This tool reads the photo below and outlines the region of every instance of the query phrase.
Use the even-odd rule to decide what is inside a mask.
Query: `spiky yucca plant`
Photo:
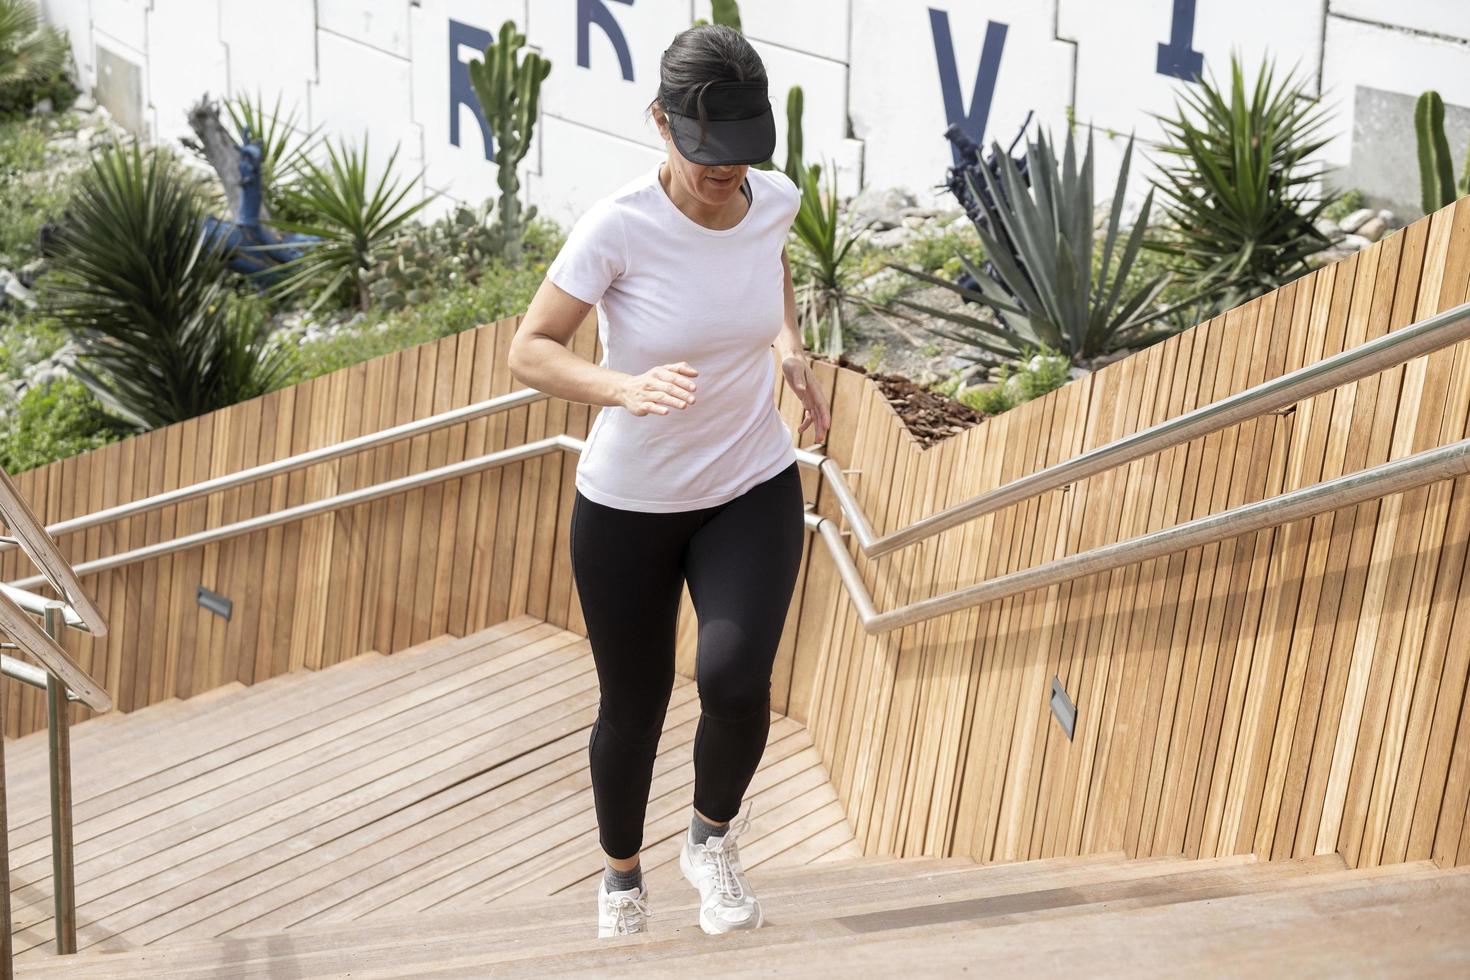
[[[205,244],[205,209],[192,179],[165,148],[122,147],[114,135],[112,145],[95,154],[55,235],[53,266],[42,299],[48,312],[71,333],[81,350],[71,372],[94,393],[106,409],[141,431],[187,419],[269,391],[287,368],[286,352],[267,343],[265,318],[234,301],[231,273],[218,239]]]
[[[1145,245],[1166,257],[1172,269],[1194,280],[1219,287],[1219,309],[1226,309],[1285,284],[1308,270],[1306,259],[1332,243],[1314,224],[1339,194],[1317,192],[1323,169],[1308,169],[1306,160],[1332,138],[1318,139],[1315,134],[1327,120],[1325,109],[1289,77],[1278,86],[1273,83],[1274,68],[1263,58],[1252,91],[1247,93],[1240,59],[1232,53],[1229,94],[1217,87],[1212,75],[1176,89],[1176,118],[1150,113],[1162,123],[1167,138],[1158,150],[1176,159],[1159,167],[1163,179],[1150,179],[1161,192],[1167,219],[1165,233]]]
[[[396,178],[389,182],[400,147],[395,146],[375,187],[370,187],[367,170],[368,138],[365,133],[361,151],[340,141],[325,141],[328,157],[325,167],[303,155],[294,166],[296,180],[280,190],[280,199],[291,214],[311,214],[307,220],[275,219],[268,223],[274,228],[318,237],[319,242],[302,245],[303,254],[273,268],[280,276],[268,290],[276,300],[292,296],[309,287],[320,287],[320,293],[308,309],[312,311],[344,289],[359,309],[366,309],[371,300],[366,275],[388,251],[409,220],[439,194],[433,191],[421,200],[401,206],[418,176],[401,188]]]

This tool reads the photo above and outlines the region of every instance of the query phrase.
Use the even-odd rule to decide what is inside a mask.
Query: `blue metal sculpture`
[[[264,287],[272,284],[284,274],[283,266],[304,254],[304,249],[295,246],[319,242],[321,237],[296,233],[281,233],[262,225],[259,220],[261,201],[261,148],[246,126],[244,133],[245,140],[239,148],[240,203],[236,222],[206,217],[206,241],[212,243],[222,239],[230,268]]]

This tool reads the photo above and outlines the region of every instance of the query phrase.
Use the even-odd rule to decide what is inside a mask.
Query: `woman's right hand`
[[[694,402],[695,382],[691,379],[699,373],[685,361],[656,366],[639,375],[629,377],[620,390],[619,395],[622,406],[637,417],[651,413],[668,414],[670,406],[681,409]]]

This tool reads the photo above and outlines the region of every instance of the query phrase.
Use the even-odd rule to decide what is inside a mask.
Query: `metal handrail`
[[[498,466],[563,450],[581,452],[583,440],[559,434],[436,468],[240,521],[78,564],[75,569],[79,575],[91,575],[143,561],[323,514]],[[45,584],[41,576],[14,581],[10,586],[23,589]]]
[[[4,583],[0,583],[0,592],[24,611],[42,617],[48,607],[57,601]],[[86,623],[68,606],[63,611],[65,626],[82,631],[89,631]]]
[[[526,388],[326,446],[95,512],[49,525],[44,530],[56,537],[109,523],[247,484],[265,478],[278,476],[365,450],[377,448],[453,425],[467,422],[549,398],[550,394],[534,389]],[[0,553],[15,545],[0,537]]]
[[[68,625],[100,637],[107,634],[107,623],[82,587],[75,571],[58,550],[4,470],[0,468],[0,519],[11,534],[4,542],[21,548],[43,573],[39,578],[67,600],[47,599],[10,586],[0,586],[0,628],[13,642],[5,646],[27,652],[41,664],[41,668],[0,654],[0,673],[43,689],[46,694],[55,941],[58,954],[74,953],[77,949],[70,735],[68,720],[69,703],[77,700],[102,713],[113,708],[112,698],[66,651],[60,639]],[[13,976],[13,955],[8,832],[4,790],[0,780],[0,892],[0,978],[7,980]],[[31,617],[40,615],[40,627]]]
[[[1300,401],[1466,339],[1470,339],[1470,302],[1466,302],[1352,348],[987,491],[887,534],[878,537],[837,461],[803,448],[803,464],[818,468],[831,486],[859,547],[868,558],[878,558],[948,529],[1029,498]],[[526,388],[376,432],[47,526],[45,531],[60,536],[243,485],[525,405],[551,396],[536,389]],[[115,566],[93,562],[76,568],[81,575]],[[12,583],[24,587],[42,584],[40,577]],[[0,539],[0,552],[8,546]]]
[[[807,514],[807,526],[822,534],[867,633],[892,630],[969,607],[1227,539],[1397,493],[1430,483],[1470,475],[1470,439],[1444,446],[1168,528],[1054,560],[878,613],[838,530],[830,520]]]
[[[23,549],[32,562],[43,571],[46,580],[86,623],[90,632],[99,637],[107,633],[107,625],[100,612],[86,594],[71,567],[57,550],[54,543],[31,511],[5,471],[0,467],[0,519],[14,536],[10,540]]]
[[[1470,302],[1466,302],[1355,347],[1015,480],[882,536],[876,536],[836,460],[821,467],[847,517],[858,545],[870,559],[883,556],[965,522],[1126,463],[1293,404],[1466,339],[1470,339]]]
[[[1470,338],[1469,301],[1325,359],[986,492],[881,537],[875,534],[838,461],[807,447],[795,450],[800,464],[818,470],[830,484],[850,531],[830,530],[831,535],[851,534],[867,556],[878,557],[1000,508],[1274,410]],[[93,574],[270,527],[561,449],[580,453],[584,441],[562,434],[395,480],[77,565],[77,574]],[[100,515],[127,516],[408,437],[526,404],[548,396],[532,388],[516,392],[136,502],[48,528],[53,534],[100,524]],[[1161,532],[1053,562],[880,614],[873,609],[845,547],[831,551],[870,632],[892,628],[997,597],[1013,583],[1033,581],[1032,589],[1069,569],[1090,568],[1092,559],[1112,561],[1124,544],[1141,553],[1168,532]],[[806,525],[832,543],[824,518],[808,511]],[[1255,504],[1219,515],[1260,519]],[[41,585],[45,579],[39,576],[11,583],[21,589]],[[971,598],[955,605],[955,596]]]

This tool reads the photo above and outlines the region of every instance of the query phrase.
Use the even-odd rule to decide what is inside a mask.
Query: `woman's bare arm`
[[[781,255],[784,273],[784,312],[782,328],[774,344],[782,360],[791,356],[802,357],[804,350],[798,323],[793,281],[789,261],[784,245]]]
[[[670,407],[682,408],[693,401],[695,368],[686,364],[657,366],[638,376],[600,366],[575,354],[569,345],[592,307],[545,278],[514,334],[508,353],[508,365],[513,377],[521,384],[569,401],[604,406],[621,406],[638,415],[651,411],[666,415]]]
[[[574,353],[569,345],[592,307],[563,290],[548,279],[544,279],[513,336],[508,353],[508,365],[513,377],[522,384],[570,401],[599,405],[620,405],[618,391],[630,376],[590,362]]]

